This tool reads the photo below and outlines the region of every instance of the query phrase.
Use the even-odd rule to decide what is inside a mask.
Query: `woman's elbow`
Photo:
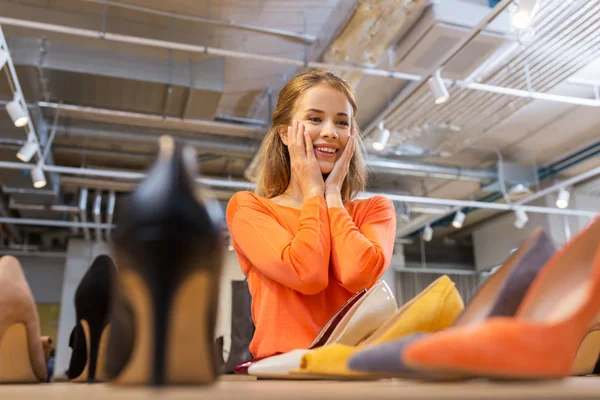
[[[389,266],[389,263],[382,257],[374,262],[365,264],[362,268],[347,274],[342,274],[340,284],[346,289],[352,293],[355,293],[365,288],[370,288],[385,272]]]
[[[325,271],[312,274],[309,276],[302,279],[296,290],[301,293],[307,295],[313,295],[321,292],[325,290],[329,283],[328,272],[326,268]]]

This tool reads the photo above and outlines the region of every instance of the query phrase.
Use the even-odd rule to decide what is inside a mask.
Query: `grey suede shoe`
[[[490,317],[510,317],[514,316],[528,289],[540,270],[557,250],[555,246],[547,233],[540,229],[536,229],[508,259],[498,271],[484,282],[479,288],[461,315],[457,318],[452,326],[476,324]],[[422,374],[413,370],[402,362],[402,352],[407,345],[430,333],[420,333],[407,336],[396,341],[374,346],[358,353],[351,357],[348,363],[348,368],[352,370],[386,376],[402,376],[409,377]]]

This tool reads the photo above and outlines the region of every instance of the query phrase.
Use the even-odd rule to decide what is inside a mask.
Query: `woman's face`
[[[313,143],[314,152],[323,175],[331,172],[335,163],[341,156],[349,138],[352,121],[352,107],[345,95],[341,92],[327,85],[319,85],[307,90],[299,100],[295,112],[292,116],[292,121],[298,121],[303,124]],[[284,144],[287,144],[287,138],[283,136]]]

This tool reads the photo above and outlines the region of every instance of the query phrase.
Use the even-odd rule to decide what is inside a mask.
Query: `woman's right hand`
[[[324,196],[325,185],[318,162],[315,156],[312,141],[305,129],[304,125],[297,121],[293,121],[293,126],[288,126],[288,149],[290,156],[291,169],[297,180],[301,188],[305,200],[314,196]]]

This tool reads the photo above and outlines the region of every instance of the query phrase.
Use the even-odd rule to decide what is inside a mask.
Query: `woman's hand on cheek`
[[[323,197],[325,185],[323,179],[318,162],[315,156],[312,141],[303,125],[297,121],[293,121],[293,126],[288,127],[288,149],[290,156],[290,164],[292,172],[295,176],[301,188],[305,200],[314,196],[319,196]]]
[[[352,126],[351,132],[343,153],[339,159],[335,163],[333,168],[325,182],[325,196],[339,196],[341,193],[342,187],[349,170],[351,160],[354,154],[355,142],[355,135],[356,129]]]

